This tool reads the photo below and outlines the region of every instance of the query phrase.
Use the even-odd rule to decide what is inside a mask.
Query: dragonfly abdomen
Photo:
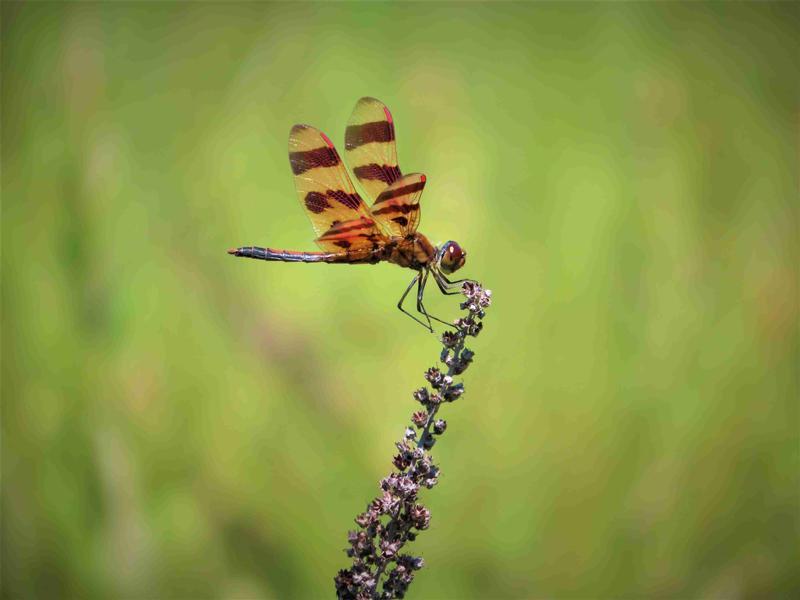
[[[316,262],[333,263],[348,263],[352,264],[367,263],[375,263],[381,261],[381,254],[376,251],[365,252],[361,251],[326,252],[303,252],[250,246],[230,249],[228,253],[235,256],[271,261],[312,263]]]

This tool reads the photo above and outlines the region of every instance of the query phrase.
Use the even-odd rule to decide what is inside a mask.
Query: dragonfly
[[[426,183],[426,176],[420,173],[402,174],[398,165],[394,121],[388,108],[376,98],[364,97],[358,101],[347,124],[345,135],[345,150],[348,163],[371,202],[369,207],[356,190],[340,157],[329,137],[313,126],[298,124],[291,129],[289,137],[289,160],[298,197],[318,237],[314,240],[321,251],[299,251],[249,246],[228,249],[228,253],[235,256],[270,261],[313,263],[374,264],[386,261],[416,272],[396,305],[399,309],[433,333],[432,319],[449,326],[453,324],[430,314],[424,307],[423,296],[429,278],[433,279],[442,293],[447,295],[458,294],[467,279],[451,280],[447,277],[465,265],[466,253],[458,243],[452,240],[436,247],[417,229],[420,219],[420,198]],[[416,311],[425,321],[403,307],[407,297],[416,284]]]

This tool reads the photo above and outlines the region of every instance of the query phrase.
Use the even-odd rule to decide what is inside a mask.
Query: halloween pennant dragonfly
[[[435,248],[425,235],[416,231],[420,218],[419,200],[426,182],[425,175],[417,173],[402,175],[397,162],[394,122],[388,108],[375,98],[365,97],[358,101],[347,125],[345,137],[346,156],[352,171],[373,203],[369,208],[356,190],[340,157],[330,139],[315,127],[298,124],[293,127],[289,136],[289,159],[298,196],[318,236],[315,241],[322,251],[304,252],[250,246],[230,249],[227,253],[237,256],[270,261],[320,263],[373,264],[386,261],[417,272],[398,302],[399,309],[432,332],[431,318],[447,325],[453,325],[429,314],[423,304],[423,294],[430,275],[443,294],[456,294],[465,280],[450,281],[447,277],[465,264],[466,252],[453,240]],[[403,308],[404,301],[416,283],[417,287],[417,310],[425,321]]]

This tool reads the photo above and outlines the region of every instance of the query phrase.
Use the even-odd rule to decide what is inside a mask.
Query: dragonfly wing
[[[395,182],[401,175],[397,160],[394,123],[389,109],[377,99],[365,97],[358,101],[348,122],[345,137],[345,149],[348,162],[353,172],[373,202],[385,188]]]
[[[378,197],[370,209],[373,219],[392,235],[402,237],[415,232],[419,223],[420,215],[419,200],[426,182],[425,174],[414,173],[401,177],[383,191]]]
[[[313,127],[305,125],[295,125],[290,132],[289,141],[289,157],[298,196],[311,221],[317,235],[321,236],[331,229],[335,224],[356,219],[370,219],[369,210],[360,196],[356,191],[333,144],[325,134]]]
[[[384,233],[372,219],[362,218],[337,223],[315,241],[324,251],[337,252],[346,251],[357,254],[364,253],[373,253],[383,247],[386,241]]]

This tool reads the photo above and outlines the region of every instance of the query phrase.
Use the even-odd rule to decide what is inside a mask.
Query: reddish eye
[[[442,271],[446,273],[451,273],[457,270],[463,266],[465,262],[466,254],[460,246],[455,241],[449,241],[444,245],[440,263]]]

